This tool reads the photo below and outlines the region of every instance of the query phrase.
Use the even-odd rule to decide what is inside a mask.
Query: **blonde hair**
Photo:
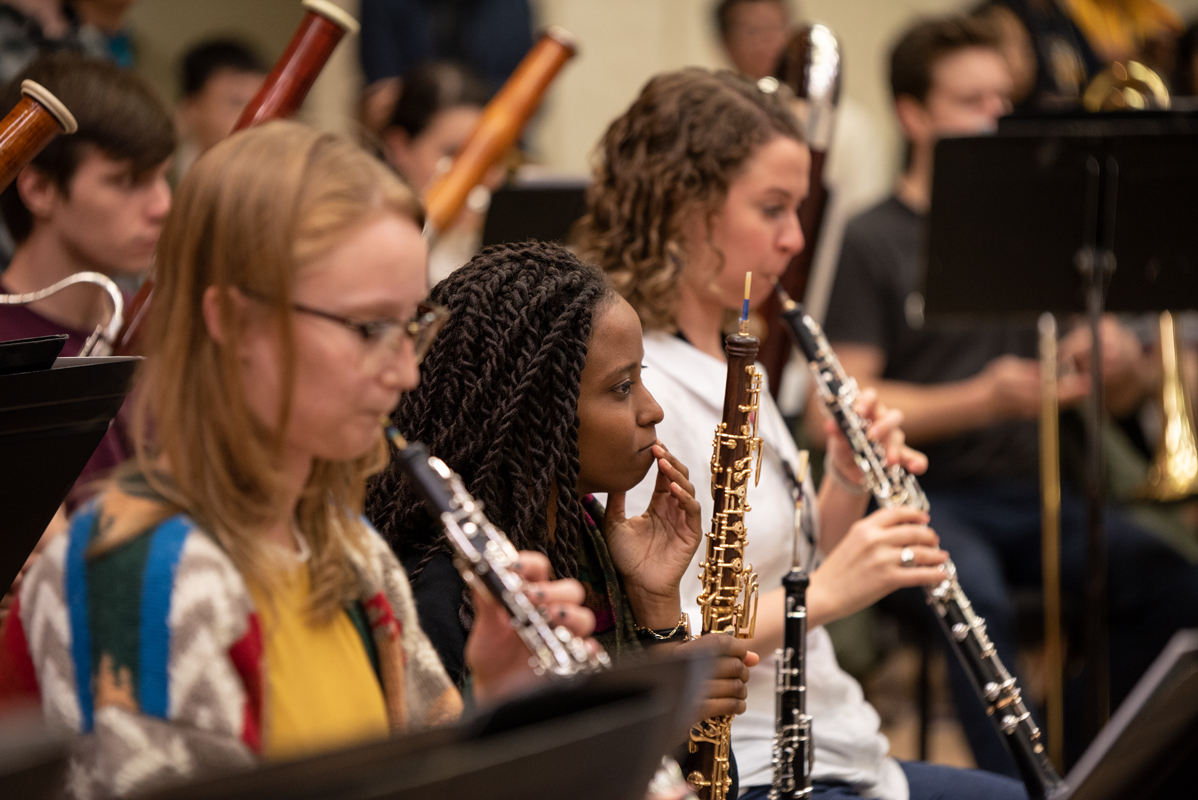
[[[233,135],[204,155],[181,182],[159,244],[153,305],[146,338],[146,367],[135,409],[135,436],[138,464],[155,490],[194,519],[219,542],[248,581],[270,586],[269,552],[256,531],[285,512],[279,456],[292,398],[290,389],[281,393],[278,429],[271,431],[255,418],[246,399],[236,352],[244,330],[229,295],[235,290],[263,301],[282,339],[284,387],[293,386],[295,357],[290,307],[296,270],[331,250],[380,214],[395,213],[423,225],[423,210],[417,197],[387,167],[347,140],[291,122],[274,122]],[[352,461],[314,463],[295,516],[310,545],[311,612],[314,619],[327,619],[353,596],[352,555],[362,547],[360,517],[367,477],[385,465],[386,449],[380,429],[378,444],[370,454]],[[217,287],[222,343],[210,336],[201,308],[207,288]]]
[[[685,247],[683,224],[688,215],[699,209],[710,219],[727,197],[727,190],[759,147],[780,136],[803,142],[799,126],[787,103],[788,91],[782,86],[766,92],[749,78],[730,71],[709,72],[698,68],[689,68],[652,77],[628,110],[611,124],[598,147],[598,159],[587,195],[587,212],[575,230],[580,257],[601,266],[622,296],[635,308],[646,330],[675,329],[675,306]]]

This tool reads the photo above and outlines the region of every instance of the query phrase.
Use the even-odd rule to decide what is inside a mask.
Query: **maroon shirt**
[[[116,466],[132,455],[132,447],[128,437],[125,422],[129,404],[127,400],[81,473],[66,501],[69,512],[94,493],[94,486],[88,486],[103,478]],[[74,330],[52,321],[24,306],[0,305],[0,341],[64,334],[69,337],[61,352],[61,356],[76,356],[91,333]],[[0,293],[7,291],[0,285]]]

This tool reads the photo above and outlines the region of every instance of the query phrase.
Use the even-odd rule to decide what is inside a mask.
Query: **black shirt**
[[[1033,328],[992,323],[936,323],[923,326],[920,307],[908,300],[922,280],[921,258],[925,218],[893,196],[850,221],[847,227],[834,286],[828,305],[825,327],[830,343],[864,344],[880,348],[886,353],[882,379],[930,385],[967,379],[979,373],[992,359],[1005,354],[1036,358],[1036,338]],[[929,458],[929,471],[922,481],[930,486],[1001,477],[1030,478],[1038,471],[1038,434],[1036,421],[1011,421],[964,433],[922,446]]]

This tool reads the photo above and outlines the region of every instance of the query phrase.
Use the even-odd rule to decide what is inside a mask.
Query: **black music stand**
[[[523,242],[530,239],[567,243],[573,226],[586,212],[585,194],[588,180],[562,180],[538,181],[504,186],[493,193],[487,213],[482,234],[482,245]]]
[[[53,358],[62,345],[42,338],[0,343],[0,507],[4,514],[3,537],[0,541],[0,594],[9,587],[116,416],[128,392],[138,358],[118,357],[94,358]]]
[[[1177,776],[1173,772],[1186,763],[1192,766],[1194,752],[1198,745],[1198,630],[1184,630],[1176,633],[1119,708],[1110,721],[1068,774],[1063,785],[1049,800],[1133,800],[1156,797],[1160,783],[1172,780],[1174,785],[1184,784],[1187,776]]]
[[[491,800],[531,800],[560,797],[575,800],[640,800],[663,755],[684,739],[690,722],[697,716],[702,684],[714,666],[710,657],[649,658],[634,664],[560,683],[492,709],[469,716],[459,725],[409,735],[297,761],[260,767],[249,771],[206,780],[154,794],[149,800],[199,800],[216,796],[228,800],[326,800],[433,800],[452,797],[485,797]]]
[[[999,135],[942,140],[936,149],[923,298],[927,317],[999,315],[1032,318],[1043,311],[1086,313],[1093,339],[1091,393],[1087,409],[1087,541],[1086,606],[1106,610],[1106,561],[1102,518],[1104,503],[1100,433],[1102,415],[1101,340],[1097,334],[1103,311],[1140,312],[1189,309],[1198,306],[1198,172],[1198,121],[1194,116],[1113,114],[1004,121]],[[1105,613],[1087,615],[1086,651],[1091,680],[1092,736],[1109,717],[1108,631]]]

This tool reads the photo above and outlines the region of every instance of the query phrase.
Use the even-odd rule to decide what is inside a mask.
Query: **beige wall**
[[[629,104],[642,84],[654,73],[688,65],[723,66],[723,61],[712,29],[711,12],[715,0],[532,0],[539,25],[560,24],[580,39],[580,55],[567,66],[547,98],[530,136],[537,157],[554,170],[572,173],[587,172],[591,151],[608,123]],[[159,84],[168,97],[175,97],[179,54],[206,35],[236,33],[255,43],[269,60],[280,55],[302,13],[297,0],[140,0],[130,17],[137,32],[142,72]],[[889,147],[892,166],[899,148],[891,120],[885,80],[885,63],[890,45],[899,32],[917,16],[944,13],[974,5],[973,0],[803,0],[795,4],[796,16],[825,23],[839,34],[844,51],[846,91],[870,113]],[[357,66],[356,37],[341,44],[302,112],[305,119],[331,129],[350,131],[361,78]],[[1168,0],[1187,20],[1198,15],[1198,0]],[[354,12],[359,0],[336,0]]]

